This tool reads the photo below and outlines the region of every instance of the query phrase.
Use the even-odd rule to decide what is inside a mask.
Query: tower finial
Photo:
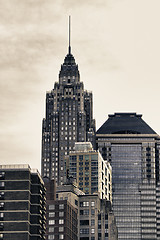
[[[71,54],[71,47],[70,43],[71,29],[71,16],[69,16],[69,54]]]

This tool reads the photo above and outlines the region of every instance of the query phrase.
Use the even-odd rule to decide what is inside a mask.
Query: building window
[[[64,235],[62,234],[60,234],[59,237],[59,239],[64,239]]]
[[[0,179],[4,179],[5,173],[6,172],[0,172]]]
[[[59,207],[59,209],[64,209],[64,204],[60,204]]]
[[[2,202],[1,201],[0,206],[1,209],[4,208],[4,203]]]
[[[85,171],[86,169],[88,172],[89,168],[90,167],[85,167]]]
[[[49,212],[49,217],[52,218],[50,217],[55,217],[55,212]]]
[[[89,225],[89,220],[80,220],[80,224],[81,226],[84,225]]]
[[[55,224],[55,220],[49,220],[49,225],[54,225]]]
[[[55,209],[55,205],[49,205],[49,210],[54,210]]]
[[[95,233],[95,229],[93,227],[91,230],[91,234],[94,234]]]
[[[5,185],[4,182],[0,182],[0,186],[2,189]]]
[[[81,229],[80,230],[80,234],[89,234],[89,228],[83,228]]]
[[[3,218],[4,217],[4,213],[0,213],[0,218]]]
[[[89,215],[89,209],[85,209],[84,211],[83,209],[83,215]]]
[[[0,223],[0,231],[3,231],[3,227],[4,227],[3,223]]]
[[[95,202],[93,200],[91,203],[92,208],[93,207],[95,206]]]
[[[83,160],[83,155],[79,155],[79,160]]]
[[[91,215],[95,215],[95,209],[91,209]]]
[[[62,217],[64,216],[64,212],[59,212],[59,216]]]
[[[59,219],[59,224],[64,224],[64,219]]]
[[[0,199],[3,200],[4,198],[4,192],[1,192],[0,195]]]
[[[95,219],[91,219],[91,226],[95,225]]]
[[[54,232],[54,227],[49,227],[49,232]]]
[[[55,239],[54,235],[48,235],[48,239],[50,240]]]
[[[88,207],[89,206],[89,202],[87,201],[88,202],[83,202],[83,207],[87,207],[86,206]]]
[[[59,232],[63,232],[64,231],[64,227],[59,227]]]

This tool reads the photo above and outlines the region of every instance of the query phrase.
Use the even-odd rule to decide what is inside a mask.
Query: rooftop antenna
[[[71,28],[71,16],[69,16],[69,54],[71,54],[71,49],[70,42]]]

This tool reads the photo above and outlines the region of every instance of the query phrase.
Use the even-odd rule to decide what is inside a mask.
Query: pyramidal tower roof
[[[108,120],[98,129],[96,134],[158,134],[142,119],[142,115],[134,113],[116,113],[114,114],[109,116]]]

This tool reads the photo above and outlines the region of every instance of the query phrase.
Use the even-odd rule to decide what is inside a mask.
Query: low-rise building
[[[117,234],[117,230],[114,216],[111,207],[111,202],[106,200],[107,199],[100,199],[100,194],[85,194],[80,190],[78,188],[75,184],[71,183],[69,183],[58,187],[57,188],[56,194],[57,200],[62,201],[68,201],[76,210],[77,208],[78,229],[77,238],[79,240],[117,240],[118,238]]]
[[[43,181],[40,175],[37,170],[33,170],[27,165],[0,165],[0,239],[7,240],[18,240],[16,239],[25,240],[36,240],[45,239],[45,189]]]
[[[74,194],[69,197],[67,191],[68,191],[67,184],[66,186],[62,186],[64,191],[64,195],[59,195],[59,197],[55,198],[56,190],[56,184],[54,180],[49,180],[49,178],[45,177],[44,179],[46,190],[47,188],[47,194],[46,215],[46,240],[53,240],[51,239],[57,240],[61,239],[70,240],[76,240],[78,239],[77,234],[78,236],[78,215],[77,217],[78,211],[76,206],[75,208]]]

